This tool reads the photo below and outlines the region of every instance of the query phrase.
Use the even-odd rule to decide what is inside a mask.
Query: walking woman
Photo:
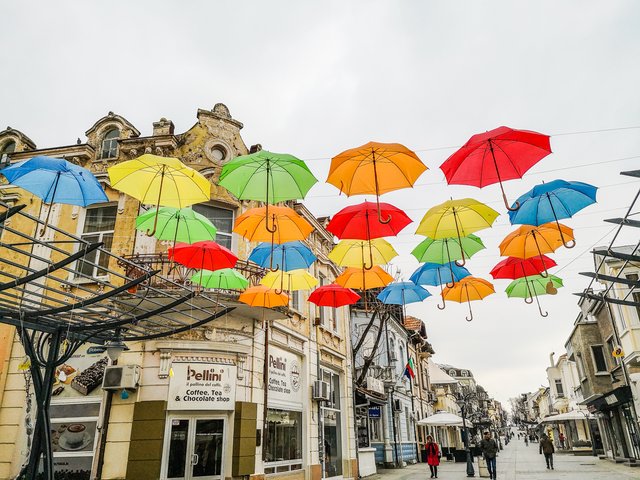
[[[440,462],[440,458],[441,454],[438,444],[434,441],[432,436],[428,434],[427,439],[426,449],[427,455],[427,462],[430,468],[431,474],[431,478],[438,478],[437,469]]]

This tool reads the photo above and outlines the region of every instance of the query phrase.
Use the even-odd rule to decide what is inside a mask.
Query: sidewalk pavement
[[[640,467],[632,468],[590,456],[575,456],[571,454],[554,454],[554,470],[547,470],[543,454],[539,454],[539,443],[532,443],[526,446],[522,440],[513,439],[499,454],[497,461],[497,480],[615,480],[640,479]],[[420,463],[401,469],[378,469],[378,473],[367,478],[367,480],[428,480],[430,475],[428,465]],[[438,469],[438,478],[443,480],[452,479],[462,480],[466,478],[466,464],[443,461]],[[477,458],[474,464],[476,478],[479,478]]]

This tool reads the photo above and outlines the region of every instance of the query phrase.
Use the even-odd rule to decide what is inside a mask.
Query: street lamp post
[[[464,444],[466,455],[466,471],[467,477],[475,477],[475,472],[473,464],[473,459],[470,448],[469,439],[469,431],[466,418],[471,400],[476,398],[476,393],[466,389],[462,389],[462,391],[458,391],[452,394],[447,394],[454,398],[458,404],[460,408],[463,421],[463,428],[465,433],[464,438]]]

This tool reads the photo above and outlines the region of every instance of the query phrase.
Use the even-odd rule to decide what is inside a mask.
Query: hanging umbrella
[[[60,203],[84,207],[97,203],[108,202],[108,198],[100,184],[93,174],[88,170],[63,159],[41,156],[37,156],[30,159],[16,163],[5,168],[0,171],[11,184],[22,188],[42,199],[43,203],[47,204]],[[49,208],[40,236],[44,234],[48,224],[51,208]]]
[[[360,268],[350,267],[345,269],[343,273],[336,278],[335,283],[344,287],[362,291],[374,288],[384,287],[393,281],[393,277],[378,266],[375,266],[371,269],[367,270]]]
[[[288,306],[289,298],[285,293],[276,293],[275,290],[269,288],[263,285],[259,285],[248,288],[240,295],[238,299],[241,302],[254,307],[262,307],[271,308]]]
[[[213,271],[225,268],[233,268],[236,264],[238,259],[235,254],[225,247],[213,241],[201,241],[193,244],[178,244],[174,247],[168,249],[168,257],[178,263],[189,268]]]
[[[300,241],[291,241],[277,245],[273,245],[268,242],[261,243],[253,249],[248,259],[262,267],[274,270],[281,269],[285,271],[300,269],[305,269],[312,265],[317,258],[309,248],[305,244]],[[275,263],[275,269],[272,268]]]
[[[494,279],[516,279],[527,276],[538,275],[557,265],[555,261],[545,255],[523,259],[515,257],[509,257],[499,262],[490,272]]]
[[[265,203],[266,214],[269,218],[269,205],[288,200],[302,199],[317,180],[303,161],[289,154],[275,153],[261,150],[254,153],[237,157],[223,166],[218,183],[235,195],[238,199],[247,200],[257,200]],[[275,224],[272,228],[278,228]]]
[[[597,187],[581,182],[570,182],[558,179],[551,182],[537,185],[532,189],[517,199],[516,203],[520,204],[520,208],[509,212],[511,224],[541,225],[546,223],[555,222],[562,237],[562,232],[559,226],[559,220],[571,217],[584,208],[596,202]],[[564,246],[572,249],[575,245],[575,240],[568,244],[563,240]]]
[[[490,227],[499,215],[495,210],[482,203],[470,198],[455,200],[449,200],[428,210],[417,228],[416,233],[433,239],[456,238],[461,242],[461,238],[480,230]],[[461,267],[465,264],[464,250],[462,250]]]
[[[562,278],[552,275],[545,277],[538,275],[532,275],[519,278],[510,283],[505,290],[508,297],[513,297],[524,298],[526,303],[532,303],[535,297],[541,317],[547,317],[549,313],[542,311],[538,296],[546,294],[556,295],[557,289],[563,286]]]
[[[246,211],[236,219],[233,231],[239,234],[250,241],[267,242],[274,244],[280,244],[297,240],[303,240],[313,231],[313,227],[303,218],[292,209],[288,207],[272,206],[268,213],[265,207],[252,208]],[[268,225],[279,227],[274,229]]]
[[[460,303],[468,302],[470,317],[466,317],[467,321],[473,321],[473,315],[470,301],[480,300],[496,292],[495,291],[493,285],[489,282],[483,279],[471,276],[468,276],[455,283],[453,287],[446,287],[442,293],[443,299],[453,301]]]
[[[465,268],[457,265],[453,261],[445,264],[430,263],[426,263],[421,266],[411,275],[410,280],[414,283],[420,285],[441,286],[441,294],[445,284],[451,287],[458,281],[472,274]],[[443,306],[437,305],[440,310],[444,309],[446,304],[443,302]]]
[[[156,226],[154,235],[157,239],[162,240],[173,241],[173,247],[178,242],[190,244],[200,241],[207,240],[215,240],[217,231],[216,227],[204,216],[194,211],[189,207],[179,209],[172,207],[162,207],[157,210],[153,209],[138,216],[136,220],[136,229],[143,231],[151,231],[155,222]]]
[[[480,238],[472,234],[465,237],[457,238],[446,238],[438,240],[427,238],[418,244],[411,252],[414,257],[420,262],[425,262],[441,264],[451,263],[453,261],[471,257],[476,253],[486,248]]]
[[[537,226],[527,225],[522,225],[516,230],[505,237],[499,246],[501,256],[510,256],[525,259],[537,256],[544,262],[543,258],[543,254],[548,253],[552,253],[563,245],[565,239],[574,240],[573,229],[558,223],[559,229],[554,223]],[[544,277],[548,275],[546,268],[545,273],[540,275]]]
[[[192,276],[190,280],[193,284],[197,284],[210,289],[238,290],[242,290],[246,289],[250,282],[241,274],[238,271],[231,268],[225,268],[214,271],[201,271]]]
[[[448,184],[458,184],[482,187],[496,183],[500,184],[505,206],[510,210],[517,209],[520,205],[516,202],[513,208],[509,206],[502,182],[511,179],[522,178],[525,172],[543,158],[551,153],[549,136],[531,131],[513,129],[503,126],[490,131],[472,136],[461,148],[450,156],[440,167],[446,177]]]
[[[383,219],[379,201],[379,196],[387,192],[405,188],[412,187],[417,179],[427,168],[414,152],[399,143],[389,143],[370,142],[359,147],[347,150],[332,158],[327,181],[337,187],[348,196],[360,194],[374,194],[376,198],[378,222],[387,223],[393,218],[390,213]]]
[[[361,297],[356,292],[351,289],[343,287],[337,284],[333,283],[332,284],[324,285],[315,289],[308,298],[309,301],[319,306],[326,306],[335,308],[356,303]]]
[[[427,290],[410,281],[406,281],[404,282],[394,282],[388,285],[378,294],[377,298],[382,302],[386,304],[405,305],[409,303],[415,303],[420,302],[432,295]]]
[[[341,240],[332,250],[328,255],[329,259],[340,266],[350,267],[367,268],[373,265],[381,265],[386,264],[398,255],[398,254],[390,243],[380,237],[372,240]],[[364,252],[371,252],[372,265],[367,265],[365,258],[370,256]]]
[[[195,170],[183,164],[179,159],[171,157],[162,157],[150,154],[145,154],[135,159],[123,162],[108,168],[108,172],[112,188],[119,190],[137,199],[143,204],[149,204],[156,205],[156,214],[152,231],[147,231],[147,235],[151,236],[155,234],[160,206],[181,208],[209,200],[211,185],[205,177]]]
[[[260,284],[276,290],[276,292],[280,293],[284,290],[290,291],[307,290],[311,290],[320,282],[305,269],[299,269],[297,270],[292,270],[287,272],[280,270],[273,272],[269,272],[261,279]]]

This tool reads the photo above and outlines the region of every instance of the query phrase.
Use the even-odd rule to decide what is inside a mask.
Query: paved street
[[[554,455],[555,470],[547,470],[543,456],[538,454],[538,443],[532,443],[527,448],[522,441],[514,440],[501,451],[497,460],[498,470],[497,479],[502,480],[536,480],[540,479],[549,480],[583,480],[640,479],[640,467],[632,468],[616,464],[590,456],[576,456],[564,454],[558,454]],[[429,478],[429,467],[425,464],[416,464],[400,470],[380,470],[378,475],[370,477],[371,480],[424,480]],[[439,468],[438,478],[443,480],[452,479],[466,479],[466,465],[462,463],[443,462]],[[473,464],[476,469],[476,479],[478,476],[477,464]]]

